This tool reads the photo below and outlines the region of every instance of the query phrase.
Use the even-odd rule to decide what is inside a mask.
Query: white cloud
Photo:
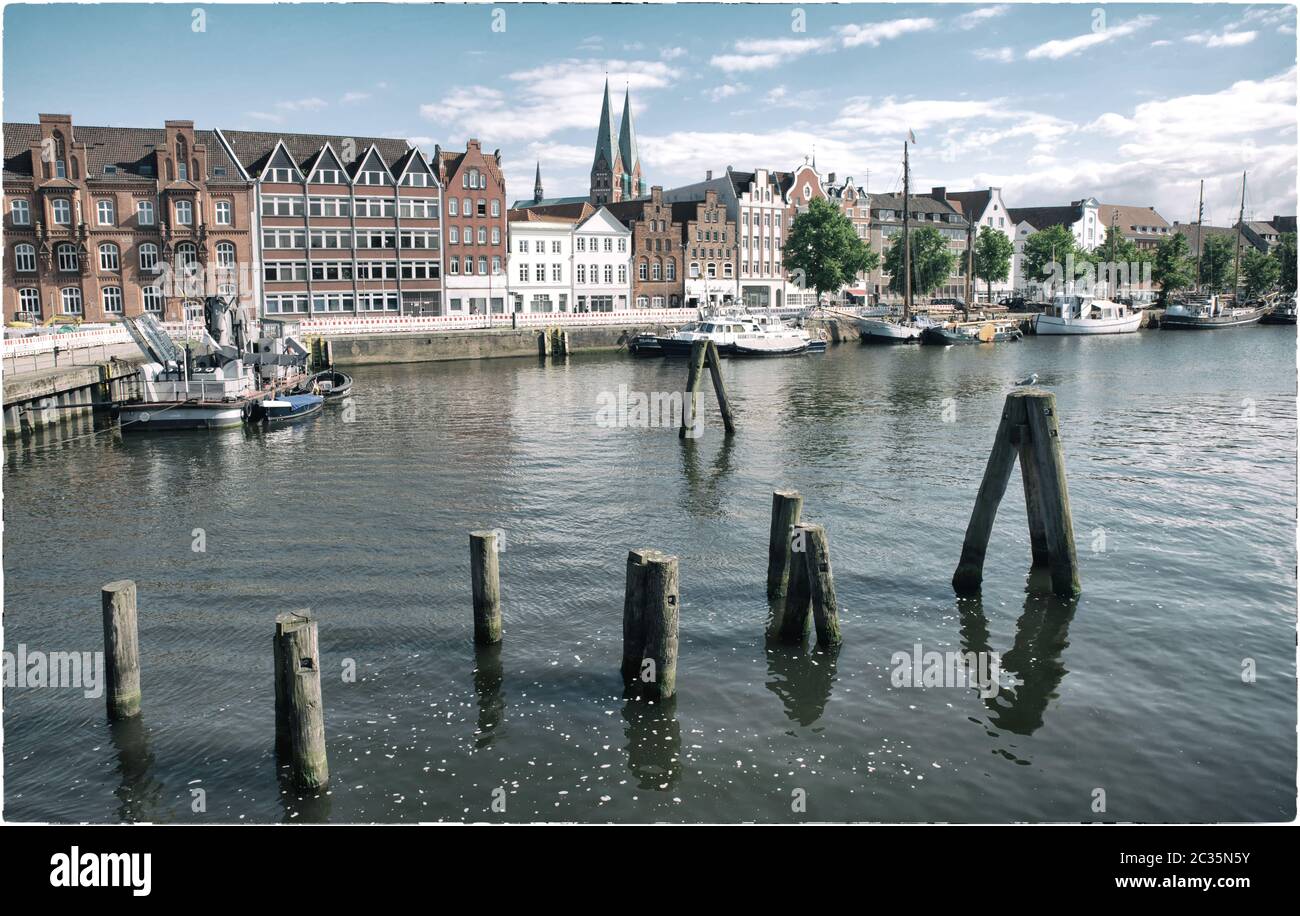
[[[674,60],[683,56],[688,53],[686,49],[681,47],[671,47],[663,49],[660,53],[661,60]]]
[[[277,108],[288,111],[318,111],[328,107],[328,103],[324,100],[318,97],[313,97],[296,100],[282,101],[275,104]]]
[[[1161,39],[1150,43],[1149,47],[1153,48],[1167,46],[1172,45],[1172,41]]]
[[[713,55],[710,60],[711,65],[730,73],[770,69],[810,53],[829,50],[834,46],[829,38],[790,38],[786,39],[740,39],[733,44],[733,53]]]
[[[1025,55],[1026,59],[1048,59],[1055,60],[1077,54],[1089,48],[1125,37],[1147,27],[1156,21],[1157,17],[1144,15],[1136,17],[1118,25],[1104,27],[1092,32],[1067,39],[1051,40],[1031,48]]]
[[[370,93],[358,91],[350,91],[344,93],[340,99],[341,104],[350,104],[366,100],[372,97]]]
[[[1254,31],[1235,31],[1231,27],[1222,34],[1206,33],[1197,33],[1186,36],[1183,41],[1203,45],[1208,48],[1227,47],[1234,47],[1252,43],[1258,34]]]
[[[992,62],[1005,63],[1010,63],[1014,61],[1015,57],[1013,49],[1009,47],[1001,47],[997,48],[985,48],[975,49],[972,53],[976,59]]]
[[[742,83],[727,83],[705,90],[704,94],[710,101],[715,102],[737,95],[747,87]]]
[[[958,17],[956,21],[958,27],[964,30],[969,30],[975,28],[982,22],[1005,15],[1011,9],[1009,4],[1000,4],[974,10]]]
[[[909,33],[931,30],[937,26],[937,22],[930,18],[905,18],[873,23],[859,24],[849,24],[840,29],[843,46],[847,48],[865,45],[876,48],[882,41],[893,39]]]

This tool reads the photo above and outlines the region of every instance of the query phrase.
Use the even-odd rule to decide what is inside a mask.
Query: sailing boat
[[[903,239],[904,300],[901,321],[888,316],[858,318],[856,323],[862,343],[919,343],[924,329],[937,324],[926,316],[912,315],[912,279],[910,241],[910,198],[908,141],[914,142],[914,137],[909,130],[909,140],[904,141],[903,176]]]
[[[1245,306],[1239,305],[1236,291],[1239,287],[1241,251],[1244,227],[1244,208],[1246,192],[1246,173],[1243,171],[1241,202],[1239,214],[1234,270],[1234,293],[1232,306],[1226,305],[1222,297],[1213,294],[1201,296],[1199,287],[1200,255],[1198,250],[1198,295],[1169,305],[1160,321],[1160,328],[1165,329],[1214,329],[1252,324],[1259,322],[1267,310],[1267,305]],[[1201,217],[1198,212],[1198,238]]]

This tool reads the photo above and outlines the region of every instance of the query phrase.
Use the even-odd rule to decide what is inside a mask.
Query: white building
[[[1017,228],[1002,199],[1000,188],[990,187],[983,190],[963,192],[947,192],[948,202],[957,204],[963,216],[974,223],[976,236],[985,227],[1001,232],[1015,245],[1017,241]],[[1013,261],[1006,280],[993,282],[991,288],[994,301],[1009,294],[1016,289],[1016,259],[1013,255]],[[977,278],[973,282],[976,301],[980,301],[989,289],[989,284]]]
[[[1074,201],[1067,206],[1012,208],[1006,212],[1015,227],[1013,240],[1017,249],[1013,267],[1014,288],[1021,291],[1032,290],[1044,277],[1026,277],[1020,268],[1024,243],[1031,234],[1057,225],[1064,226],[1070,230],[1078,246],[1085,250],[1093,250],[1105,239],[1106,227],[1100,215],[1101,206],[1097,199],[1092,197]]]
[[[575,312],[623,310],[631,307],[631,276],[630,272],[632,231],[603,206],[576,224],[573,231],[573,288]]]
[[[574,231],[578,221],[577,217],[537,214],[523,209],[512,209],[508,214],[507,285],[511,312],[571,312],[574,301],[573,286],[573,263]]]

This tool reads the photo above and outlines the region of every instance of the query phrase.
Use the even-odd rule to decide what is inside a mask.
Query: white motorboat
[[[1142,312],[1133,310],[1127,306],[1107,299],[1070,293],[1063,293],[1057,295],[1043,312],[1035,317],[1035,333],[1042,335],[1080,335],[1132,333],[1139,329],[1142,319]]]
[[[786,325],[777,317],[765,314],[725,313],[689,324],[668,335],[650,338],[648,335],[635,340],[636,353],[643,355],[688,356],[697,340],[713,340],[722,356],[782,356],[799,354],[809,350],[812,342],[808,331]]]

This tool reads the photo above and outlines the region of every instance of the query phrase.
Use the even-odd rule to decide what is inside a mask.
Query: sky
[[[886,193],[900,189],[902,142],[911,129],[913,187],[958,190],[998,186],[1008,207],[1064,204],[1090,195],[1108,203],[1154,206],[1168,220],[1194,221],[1199,181],[1205,181],[1207,223],[1235,222],[1245,170],[1248,217],[1297,213],[1296,8],[1256,4],[1031,4],[493,5],[347,4],[202,5],[9,5],[3,12],[3,118],[31,122],[39,112],[71,113],[77,125],[160,126],[165,119],[191,119],[200,127],[405,137],[425,149],[462,147],[471,135],[502,153],[510,199],[532,196],[534,164],[540,161],[547,196],[586,194],[604,81],[608,75],[617,119],[629,88],[646,181],[670,187],[703,179],[706,170],[789,169],[814,156],[818,169]]]

